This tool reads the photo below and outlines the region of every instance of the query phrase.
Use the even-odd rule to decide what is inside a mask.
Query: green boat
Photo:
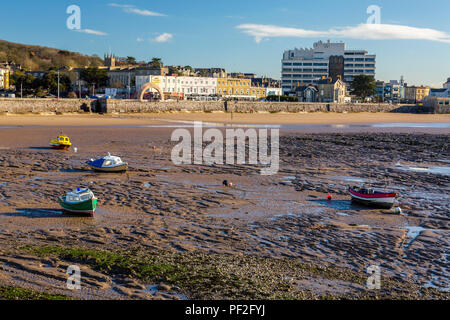
[[[91,190],[78,188],[77,189],[68,193],[64,196],[58,198],[60,204],[62,208],[63,213],[72,215],[87,216],[93,217],[96,209],[97,203],[97,199],[94,195]]]

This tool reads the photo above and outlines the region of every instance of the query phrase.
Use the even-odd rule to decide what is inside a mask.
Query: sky
[[[281,60],[284,50],[305,47],[309,48],[318,40],[344,41],[349,49],[364,49],[377,56],[376,80],[399,80],[401,76],[411,85],[430,85],[440,88],[450,75],[450,0],[432,0],[424,1],[408,0],[386,1],[344,0],[340,1],[314,0],[229,0],[225,1],[207,0],[167,0],[163,1],[141,0],[42,0],[17,0],[13,1],[2,1],[2,27],[0,31],[0,39],[19,43],[40,45],[102,56],[110,52],[118,56],[134,56],[138,60],[149,61],[154,57],[160,57],[166,65],[190,65],[194,67],[221,67],[230,72],[248,72],[280,79]],[[73,5],[80,7],[80,27],[72,19],[69,30],[67,22],[74,12],[67,13],[67,8]]]

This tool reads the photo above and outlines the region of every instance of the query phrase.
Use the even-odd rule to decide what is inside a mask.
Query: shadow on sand
[[[53,148],[45,146],[45,147],[43,146],[41,147],[29,147],[29,149],[36,150],[54,150]]]
[[[65,215],[63,215],[61,210],[54,209],[38,208],[19,208],[15,210],[17,211],[16,212],[12,212],[0,213],[0,215],[7,216],[16,217],[21,216],[19,217],[36,218],[54,218],[65,217]]]

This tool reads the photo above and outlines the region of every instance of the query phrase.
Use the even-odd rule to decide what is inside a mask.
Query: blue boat
[[[122,161],[120,157],[114,156],[112,156],[109,152],[108,155],[102,158],[100,158],[96,160],[92,159],[86,163],[95,171],[102,172],[124,172],[126,171],[128,167],[128,163]]]

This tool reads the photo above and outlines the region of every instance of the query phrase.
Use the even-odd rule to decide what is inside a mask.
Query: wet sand
[[[386,288],[375,296],[435,299],[448,299],[449,197],[449,176],[445,168],[449,167],[448,129],[436,134],[383,132],[374,134],[361,129],[356,132],[316,133],[283,131],[280,140],[280,172],[274,176],[261,176],[257,165],[175,166],[169,159],[174,143],[169,141],[172,128],[152,127],[98,127],[98,118],[71,116],[53,116],[49,118],[21,116],[0,117],[0,126],[29,119],[24,128],[0,129],[0,286],[10,285],[86,299],[142,299],[231,298],[239,296],[237,292],[196,292],[172,283],[160,285],[163,289],[148,290],[150,284],[131,274],[125,276],[99,270],[87,261],[78,261],[85,275],[82,292],[75,292],[65,289],[66,267],[74,262],[65,257],[35,255],[24,248],[48,246],[86,248],[116,252],[135,250],[143,254],[161,251],[192,257],[201,256],[221,263],[225,273],[248,272],[256,288],[265,276],[280,279],[289,278],[292,297],[303,297],[295,292],[308,292],[307,298],[319,298],[325,296],[362,298],[368,291],[363,283],[343,278],[294,272],[290,263],[296,262],[343,269],[365,278],[368,265],[380,265],[383,280],[396,280],[400,289]],[[371,180],[375,186],[388,186],[401,194],[398,201],[405,215],[396,215],[388,210],[375,210],[352,205],[345,186]],[[61,216],[56,197],[80,185],[90,187],[100,200],[95,219]],[[108,153],[119,155],[131,165],[127,174],[97,174],[85,167],[84,161]],[[61,125],[79,151],[55,151],[47,148],[48,140],[58,133]],[[135,125],[159,123],[140,116],[122,119],[110,118],[109,125]],[[225,178],[234,183],[235,188],[225,188],[220,184]],[[269,259],[249,267],[254,257]],[[258,294],[248,293],[247,298],[261,298]],[[45,127],[28,129],[38,123]],[[333,201],[325,201],[328,194],[332,195]],[[444,169],[431,172],[430,167]]]

